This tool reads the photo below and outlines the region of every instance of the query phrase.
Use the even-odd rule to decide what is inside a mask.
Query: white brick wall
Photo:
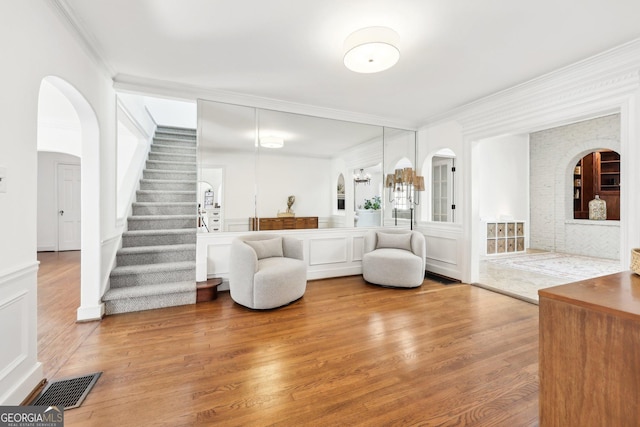
[[[573,220],[573,169],[578,160],[590,152],[599,149],[609,149],[620,152],[620,116],[616,114],[533,133],[530,136],[530,248],[549,250],[592,256],[619,259],[620,232],[618,222],[608,224],[600,227]]]

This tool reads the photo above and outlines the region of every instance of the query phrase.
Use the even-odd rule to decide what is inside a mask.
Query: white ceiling
[[[260,0],[53,0],[61,4],[118,81],[130,78],[239,94],[350,112],[418,126],[434,116],[640,37],[640,0]],[[389,26],[401,36],[401,58],[396,66],[382,73],[365,75],[351,72],[342,65],[343,42],[352,31],[369,26]]]

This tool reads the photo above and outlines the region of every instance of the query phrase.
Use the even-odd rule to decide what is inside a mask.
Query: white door
[[[58,192],[58,251],[77,250],[81,250],[81,205],[80,201],[81,169],[80,165],[64,164],[58,164],[57,168]]]

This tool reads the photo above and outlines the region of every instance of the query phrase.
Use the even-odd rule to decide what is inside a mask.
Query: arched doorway
[[[81,160],[80,187],[80,248],[82,252],[81,267],[81,285],[80,306],[77,311],[76,316],[78,321],[100,319],[103,309],[100,301],[101,293],[101,263],[100,190],[100,179],[99,128],[96,114],[84,96],[74,87],[64,79],[54,76],[47,76],[41,81],[40,95],[51,93],[55,90],[69,103],[77,116],[79,128],[77,140],[56,151],[64,153],[74,152]],[[45,107],[46,100],[39,98],[39,123],[41,119],[40,105]],[[44,139],[41,147],[39,134],[38,139],[38,149],[45,149],[46,145]],[[53,138],[47,143],[56,145]]]

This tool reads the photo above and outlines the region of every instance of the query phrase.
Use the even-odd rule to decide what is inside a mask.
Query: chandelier
[[[353,177],[354,179],[354,183],[357,184],[363,183],[368,185],[370,182],[371,178],[370,174],[366,173],[364,173],[363,169],[360,169],[359,172],[356,172]]]

